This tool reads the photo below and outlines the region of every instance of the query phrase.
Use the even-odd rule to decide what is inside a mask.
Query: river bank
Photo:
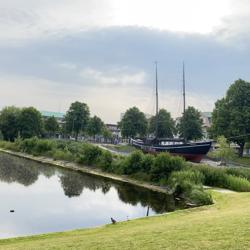
[[[139,181],[123,176],[119,176],[117,175],[104,172],[99,169],[93,167],[89,167],[70,162],[59,160],[54,160],[54,159],[42,156],[34,156],[29,154],[18,152],[16,152],[0,148],[0,152],[26,159],[34,161],[41,163],[50,165],[67,169],[76,171],[80,171],[80,172],[97,176],[99,176],[117,181],[130,184],[149,189],[153,191],[164,193],[168,194],[169,192],[167,189],[162,187]]]

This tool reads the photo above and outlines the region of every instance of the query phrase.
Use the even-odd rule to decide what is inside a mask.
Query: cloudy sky
[[[233,81],[239,78],[250,80],[249,60],[250,52],[250,1],[244,0],[100,0],[0,0],[0,108],[8,105],[25,106],[34,106],[40,110],[57,111],[65,112],[74,100],[88,103],[92,114],[98,115],[106,122],[117,122],[120,118],[120,114],[130,107],[136,105],[143,111],[150,114],[154,112],[154,60],[159,61],[159,76],[160,106],[170,111],[174,117],[180,115],[182,108],[181,90],[182,72],[182,61],[186,61],[187,103],[203,111],[211,111],[216,100],[224,95],[227,88]]]

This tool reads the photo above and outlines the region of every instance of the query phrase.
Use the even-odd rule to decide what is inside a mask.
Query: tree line
[[[13,106],[3,108],[0,113],[0,130],[1,136],[5,140],[9,141],[13,141],[19,137],[24,139],[34,137],[34,136],[41,137],[54,137],[58,133],[65,135],[70,135],[77,139],[80,134],[85,135],[96,137],[94,136],[101,134],[106,138],[111,138],[111,134],[106,127],[104,123],[100,118],[96,116],[90,117],[90,113],[88,105],[84,103],[79,102],[75,102],[71,104],[64,118],[64,122],[61,128],[58,122],[54,116],[44,119],[39,111],[33,107],[20,108]]]
[[[178,121],[174,121],[169,112],[165,109],[160,109],[157,115],[153,116],[149,119],[147,119],[144,113],[140,111],[137,107],[133,107],[127,110],[119,124],[121,131],[123,137],[131,138],[138,137],[152,136],[160,138],[172,138],[176,135],[178,135],[186,140],[195,140],[199,139],[203,137],[202,128],[202,121],[200,112],[193,107],[188,107],[185,111],[182,116]]]

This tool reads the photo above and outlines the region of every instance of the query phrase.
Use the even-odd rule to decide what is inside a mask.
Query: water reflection
[[[138,217],[145,216],[149,206],[149,214],[159,213],[176,210],[176,205],[173,198],[164,194],[151,191],[124,183],[116,182],[100,177],[96,177],[73,171],[48,166],[0,153],[0,198],[5,200],[5,206],[0,208],[0,237],[8,237],[65,230],[86,227],[101,225],[110,222],[110,217],[113,217],[119,221]],[[17,212],[12,216],[6,217],[6,212],[10,209],[16,209]]]

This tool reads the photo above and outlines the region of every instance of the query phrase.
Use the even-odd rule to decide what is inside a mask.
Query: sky
[[[182,63],[185,61],[187,105],[194,106],[201,111],[212,111],[216,100],[224,96],[228,87],[239,78],[249,81],[250,73],[248,64],[250,52],[250,1],[246,0],[146,0],[12,0],[6,1],[0,0],[0,108],[11,105],[22,107],[33,106],[40,110],[66,112],[72,102],[77,101],[88,103],[92,115],[98,115],[107,123],[114,123],[120,120],[120,114],[135,105],[148,114],[153,114],[155,109],[154,87],[155,83],[155,67],[154,62],[158,60],[159,96],[159,106],[168,110],[174,118],[182,114]]]

